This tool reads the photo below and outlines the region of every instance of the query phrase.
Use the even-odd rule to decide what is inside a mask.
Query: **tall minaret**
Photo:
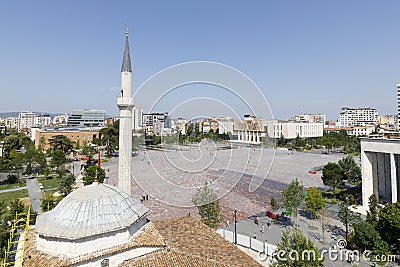
[[[134,105],[132,95],[132,74],[128,36],[128,27],[126,27],[126,34],[125,47],[121,71],[121,89],[120,96],[117,100],[117,105],[119,109],[119,164],[118,187],[129,195],[131,195],[131,176],[132,178],[131,169],[132,145],[132,109]]]

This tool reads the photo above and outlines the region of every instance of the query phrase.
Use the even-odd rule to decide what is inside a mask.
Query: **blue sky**
[[[117,115],[116,99],[119,91],[120,73],[124,42],[124,24],[129,25],[131,52],[134,78],[133,89],[137,87],[154,74],[165,68],[180,63],[197,60],[214,61],[232,66],[247,75],[259,86],[269,103],[275,117],[283,119],[301,112],[311,113],[315,112],[326,113],[329,119],[337,119],[340,107],[376,107],[380,114],[395,114],[397,109],[396,96],[396,84],[400,82],[400,18],[400,1],[287,1],[276,1],[1,1],[0,6],[0,74],[0,112],[27,110],[53,112],[70,112],[75,109],[104,109],[109,115]],[[212,86],[189,85],[184,87],[158,108],[162,111],[172,110],[179,103],[190,97],[206,96],[224,100],[225,94],[222,90],[213,90]],[[198,114],[214,116],[226,113],[219,105],[194,104],[179,114],[190,118]],[[233,99],[231,104],[238,114],[247,111],[236,106]],[[145,108],[149,104],[142,100],[136,104]]]

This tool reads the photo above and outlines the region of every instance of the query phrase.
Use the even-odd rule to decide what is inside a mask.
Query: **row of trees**
[[[359,154],[361,150],[361,146],[359,137],[353,136],[349,136],[345,130],[340,131],[324,132],[322,137],[306,139],[301,138],[298,136],[294,139],[289,140],[282,135],[278,138],[277,143],[278,146],[290,146],[296,149],[302,149],[306,148],[309,149],[325,147],[328,151],[334,148],[342,148],[345,153]]]

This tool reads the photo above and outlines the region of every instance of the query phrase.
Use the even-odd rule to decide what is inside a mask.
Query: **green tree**
[[[362,253],[363,252],[370,249],[371,253],[369,256],[371,261],[376,263],[380,265],[384,265],[387,261],[381,261],[382,257],[379,256],[384,255],[388,256],[390,253],[390,248],[388,244],[383,240],[381,238],[379,234],[375,229],[374,225],[371,224],[365,221],[361,221],[353,225],[354,231],[352,241],[359,249]]]
[[[324,166],[322,170],[322,178],[324,185],[330,186],[334,188],[333,189],[335,200],[336,198],[336,188],[342,185],[344,177],[343,170],[340,166],[339,164],[330,162]]]
[[[93,183],[96,179],[98,183],[103,183],[106,175],[105,174],[105,170],[102,168],[96,165],[92,166],[90,166],[86,168],[85,168],[83,180],[84,181],[84,185],[88,185]]]
[[[112,157],[112,153],[116,151],[114,150],[118,147],[119,133],[118,129],[113,126],[115,125],[108,125],[107,127],[100,130],[100,141],[101,145],[105,146],[107,156]]]
[[[41,199],[41,208],[44,212],[52,210],[59,202],[62,198],[58,197],[54,197],[53,195],[47,194],[42,198]]]
[[[65,197],[67,195],[71,192],[72,192],[73,186],[73,185],[75,182],[75,176],[72,174],[68,174],[70,175],[64,176],[60,179],[59,190],[61,194]]]
[[[61,150],[55,150],[52,154],[52,158],[50,164],[53,167],[57,167],[57,168],[64,164],[66,161],[66,157],[63,151]]]
[[[14,174],[9,174],[7,177],[6,183],[10,184],[14,184],[18,182],[18,176]]]
[[[193,195],[192,201],[197,208],[200,216],[201,216],[205,224],[210,227],[213,228],[217,227],[221,220],[219,204],[218,197],[216,193],[207,184],[203,187],[197,192]]]
[[[18,199],[14,199],[16,200],[11,201],[9,207],[10,205],[10,212],[9,212],[13,220],[16,214],[16,213],[20,213],[24,212],[25,208],[25,207],[22,202]]]
[[[360,215],[356,213],[353,212],[349,209],[350,201],[348,197],[346,197],[345,200],[339,202],[338,217],[345,227],[346,231],[346,242],[347,240],[347,236],[349,232],[349,228],[354,226],[355,224],[360,222],[361,220]]]
[[[386,204],[383,208],[379,210],[378,215],[379,219],[376,228],[383,240],[389,244],[393,244],[396,251],[396,253],[400,253],[400,244],[399,240],[400,236],[400,201],[395,203]]]
[[[53,151],[54,150],[60,150],[64,152],[65,153],[70,152],[73,148],[74,144],[67,136],[63,135],[57,135],[49,139],[49,144]]]
[[[367,211],[366,221],[372,225],[376,225],[378,221],[378,203],[377,198],[375,194],[372,194],[369,198],[368,202],[369,204],[369,211]]]
[[[279,146],[283,146],[286,145],[286,140],[283,134],[281,132],[281,134],[277,142],[278,147]]]
[[[282,199],[283,205],[289,213],[291,216],[294,212],[294,214],[296,218],[296,226],[297,228],[298,209],[300,205],[304,198],[303,190],[303,186],[301,182],[299,182],[297,178],[293,180],[292,181],[289,185],[282,193]]]
[[[273,211],[277,210],[278,208],[278,204],[275,198],[273,197],[271,197],[270,200],[270,204]]]
[[[90,158],[93,158],[93,156],[96,152],[96,149],[89,143],[85,142],[82,147],[82,153],[86,155]]]
[[[305,197],[306,206],[310,211],[312,214],[312,218],[314,218],[317,213],[325,207],[325,204],[322,195],[321,191],[319,190],[315,187],[311,187],[307,189],[307,194]]]
[[[348,183],[355,184],[361,182],[361,170],[360,166],[356,163],[353,157],[354,156],[348,156],[338,161],[338,165],[339,164],[343,171],[344,180],[347,180]]]
[[[275,260],[272,266],[277,267],[301,267],[305,266],[314,267],[323,267],[323,261],[320,256],[318,249],[311,240],[304,235],[302,231],[298,230],[287,230],[283,232],[280,243],[279,242],[276,251],[279,251],[279,257],[274,257]]]

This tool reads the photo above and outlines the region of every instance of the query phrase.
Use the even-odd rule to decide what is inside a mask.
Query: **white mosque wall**
[[[48,237],[40,235],[37,238],[37,249],[49,253],[55,253],[71,258],[86,254],[91,253],[118,245],[121,245],[131,240],[136,234],[147,222],[147,217],[142,217],[128,228],[97,235],[87,237],[75,240],[63,239],[62,238]]]

